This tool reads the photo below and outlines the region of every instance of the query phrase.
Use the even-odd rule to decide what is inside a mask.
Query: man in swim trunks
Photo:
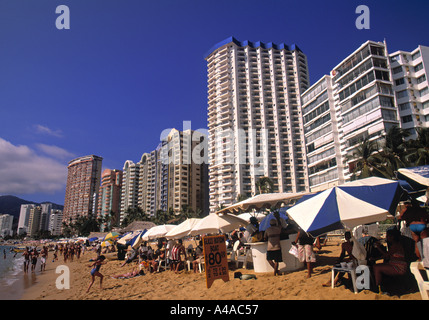
[[[46,263],[48,255],[48,250],[46,246],[43,246],[43,247],[40,254],[41,254],[41,264],[40,271],[45,271]]]

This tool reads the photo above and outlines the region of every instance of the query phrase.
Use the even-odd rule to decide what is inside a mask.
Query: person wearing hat
[[[268,241],[267,248],[267,258],[266,256],[268,262],[274,270],[274,276],[280,274],[278,269],[279,265],[279,262],[282,262],[282,255],[280,243],[281,228],[278,224],[276,219],[270,219],[270,227],[265,230],[264,237],[265,240]]]

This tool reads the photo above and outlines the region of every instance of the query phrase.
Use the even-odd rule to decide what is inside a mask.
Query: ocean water
[[[15,283],[22,278],[23,272],[23,266],[24,258],[21,252],[16,253],[14,252],[10,252],[10,249],[14,247],[10,246],[0,246],[0,289],[1,293],[6,294],[9,289],[12,288]]]

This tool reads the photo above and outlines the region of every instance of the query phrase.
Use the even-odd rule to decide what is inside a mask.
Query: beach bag
[[[290,254],[296,257],[297,258],[299,257],[298,250],[297,246],[296,245],[292,245],[289,251],[289,255]]]

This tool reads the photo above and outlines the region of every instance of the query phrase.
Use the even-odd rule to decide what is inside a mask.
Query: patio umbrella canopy
[[[413,185],[413,187],[421,189],[425,189],[425,188],[429,187],[429,165],[425,165],[425,166],[414,167],[408,168],[404,168],[398,169],[398,178],[403,178],[408,182]]]
[[[300,203],[287,210],[287,214],[306,232],[310,233],[314,237],[330,231],[346,228],[351,229],[359,225],[372,223],[385,220],[389,211],[384,208],[379,207],[355,197],[339,187],[335,187],[324,191],[311,198]]]
[[[247,221],[240,218],[234,215],[226,213],[224,214],[220,214],[212,213],[205,217],[200,220],[192,229],[189,234],[193,236],[195,235],[208,234],[216,234],[220,231],[224,233],[230,232],[236,229],[241,227],[245,227],[248,223]]]
[[[253,209],[257,209],[257,210],[266,208],[279,207],[283,204],[287,204],[294,200],[300,199],[300,198],[309,193],[268,193],[264,194],[260,194],[253,197],[237,203],[226,208],[223,208],[215,213],[236,213],[242,211],[247,211]]]
[[[161,225],[150,228],[144,235],[142,239],[146,241],[148,240],[152,240],[154,239],[163,237],[171,230],[177,226],[170,224],[163,224],[165,225]]]
[[[248,221],[246,222],[250,222],[250,218],[252,217],[256,217],[259,222],[263,220],[266,216],[266,214],[260,213],[243,213],[238,215],[238,217],[242,219]]]
[[[188,235],[189,233],[192,229],[201,219],[195,218],[189,218],[168,232],[165,236],[168,239],[180,239]]]

